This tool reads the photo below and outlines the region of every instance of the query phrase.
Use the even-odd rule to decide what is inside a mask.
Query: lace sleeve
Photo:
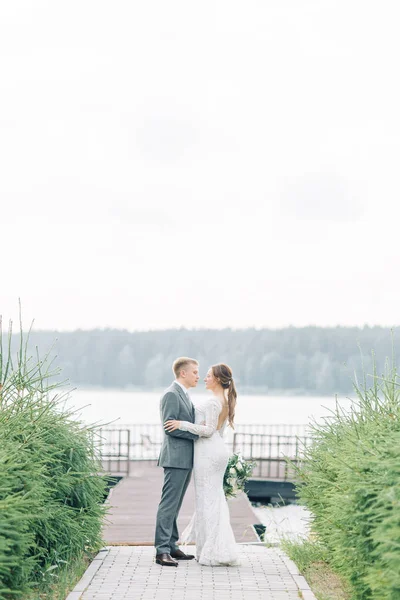
[[[221,409],[220,403],[217,401],[210,401],[207,405],[205,412],[205,425],[199,425],[185,421],[181,421],[179,429],[183,431],[187,431],[200,436],[201,437],[209,437],[217,430],[218,419]]]

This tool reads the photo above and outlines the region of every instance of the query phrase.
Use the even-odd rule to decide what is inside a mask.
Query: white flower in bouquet
[[[241,491],[245,489],[245,484],[249,477],[255,463],[244,460],[240,454],[236,453],[229,459],[224,476],[224,489],[226,497],[234,497]]]

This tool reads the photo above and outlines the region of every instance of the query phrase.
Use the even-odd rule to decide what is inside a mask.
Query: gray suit
[[[163,441],[157,465],[164,467],[164,482],[161,499],[157,514],[155,538],[156,554],[171,553],[178,549],[177,542],[179,538],[177,526],[177,518],[187,488],[189,483],[193,466],[193,441],[199,437],[189,432],[180,431],[166,432],[163,427],[164,434]],[[169,419],[194,422],[195,412],[193,405],[179,385],[174,382],[165,392],[160,401],[160,413],[162,425]]]

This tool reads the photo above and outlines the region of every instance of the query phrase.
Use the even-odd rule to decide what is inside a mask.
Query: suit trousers
[[[155,539],[156,554],[169,553],[174,552],[178,547],[177,543],[179,538],[177,523],[177,519],[182,503],[185,494],[191,478],[192,469],[185,469],[168,467],[164,467],[164,481],[161,499],[157,513]]]

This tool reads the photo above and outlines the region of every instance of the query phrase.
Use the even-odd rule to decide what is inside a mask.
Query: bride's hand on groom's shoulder
[[[175,430],[179,429],[180,425],[180,421],[176,420],[169,420],[164,423],[164,427],[166,431],[171,432],[175,431]]]

